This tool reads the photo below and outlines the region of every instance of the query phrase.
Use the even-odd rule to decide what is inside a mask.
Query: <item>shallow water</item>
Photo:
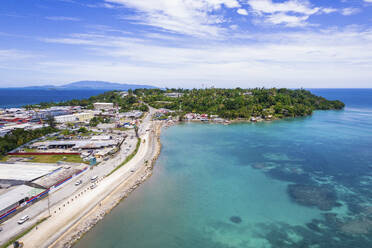
[[[224,125],[192,124],[178,125],[165,130],[162,135],[163,150],[156,164],[153,176],[108,215],[74,247],[81,248],[90,247],[127,247],[136,248],[159,247],[253,247],[317,247],[322,248],[339,247],[372,247],[372,150],[372,102],[372,90],[365,90],[361,92],[338,90],[324,90],[314,93],[332,98],[344,100],[348,107],[342,111],[319,111],[310,117],[279,121],[269,123]],[[312,187],[309,194],[302,193],[298,200],[289,194],[288,185]],[[358,96],[354,104],[349,94]]]

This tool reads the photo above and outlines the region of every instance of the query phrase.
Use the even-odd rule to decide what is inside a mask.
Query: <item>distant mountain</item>
[[[148,88],[146,89],[153,88],[157,88],[157,87],[149,85],[129,84],[125,84],[115,83],[100,81],[78,81],[80,82],[75,82],[60,86],[56,88],[63,89],[85,89],[90,88],[88,89],[108,90],[124,90],[142,88]]]
[[[153,88],[157,88],[157,87],[149,85],[131,84],[124,84],[108,82],[100,81],[80,81],[58,86],[52,85],[32,86],[17,88],[12,88],[15,89],[43,89],[64,90],[80,90],[84,89],[99,90],[121,90],[126,91],[129,89],[133,89],[144,88],[148,89]]]

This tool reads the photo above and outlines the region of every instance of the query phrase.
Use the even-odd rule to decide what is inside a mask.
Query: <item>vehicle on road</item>
[[[23,242],[19,241],[15,241],[13,244],[13,247],[16,248],[20,248],[24,247],[24,246]]]
[[[94,175],[91,179],[92,182],[96,181],[98,178],[97,174],[95,177]]]
[[[97,184],[92,184],[90,187],[90,189],[95,189],[93,188],[97,187]]]
[[[75,182],[75,186],[77,186],[81,184],[82,182],[82,180],[77,180],[79,181]]]
[[[2,226],[1,228],[0,226],[0,233],[3,229]]]
[[[28,219],[29,221],[29,217],[30,216],[26,215],[22,217],[17,223],[20,225],[27,221]]]

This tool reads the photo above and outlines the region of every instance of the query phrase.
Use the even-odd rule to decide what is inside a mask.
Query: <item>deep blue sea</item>
[[[76,244],[75,248],[122,248],[161,248],[287,248],[372,248],[372,90],[324,89],[312,91],[316,94],[332,99],[341,99],[348,106],[342,111],[317,111],[310,117],[252,124],[248,123],[225,126],[214,124],[182,124],[164,130],[161,139],[163,149],[155,167],[153,176],[140,187],[101,221]]]
[[[32,104],[37,104],[43,102],[58,102],[70,100],[75,99],[81,99],[100,94],[106,91],[102,90],[53,90],[43,89],[45,90],[23,89],[0,89],[0,108],[6,108],[21,107],[25,105]]]

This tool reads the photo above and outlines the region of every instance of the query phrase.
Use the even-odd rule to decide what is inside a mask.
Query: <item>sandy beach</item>
[[[66,202],[61,205],[51,208],[51,216],[45,221],[39,225],[21,239],[25,247],[35,248],[46,247],[69,247],[100,220],[107,213],[131,192],[136,188],[152,174],[153,165],[160,152],[161,146],[160,142],[161,122],[155,122],[151,124],[149,131],[144,133],[141,137],[142,142],[136,155],[124,166],[108,177],[98,179],[97,187],[92,189],[88,187],[81,191],[71,196]],[[39,217],[40,219],[49,216],[48,211]]]

